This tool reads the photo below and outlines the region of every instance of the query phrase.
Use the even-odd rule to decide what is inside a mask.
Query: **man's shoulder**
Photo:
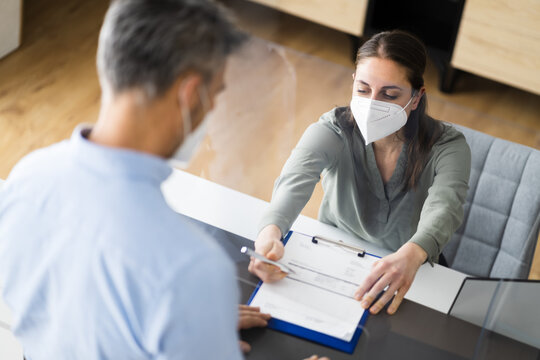
[[[54,172],[53,168],[60,165],[65,160],[68,153],[68,141],[62,141],[43,148],[41,148],[33,151],[21,159],[13,168],[7,180],[21,179],[29,175],[34,176],[37,174],[44,172]]]
[[[1,189],[3,200],[11,199],[18,202],[23,198],[35,200],[44,194],[44,189],[53,187],[59,177],[63,177],[63,173],[60,169],[65,166],[68,152],[67,147],[67,142],[63,141],[44,148],[39,149],[32,152],[21,159],[12,169]]]

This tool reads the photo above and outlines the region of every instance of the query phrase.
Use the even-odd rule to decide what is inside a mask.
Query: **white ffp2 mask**
[[[396,132],[406,124],[407,120],[407,116],[405,109],[411,102],[414,96],[409,101],[403,108],[399,105],[393,103],[371,99],[354,95],[350,103],[351,111],[362,135],[365,141],[365,145],[376,141]]]

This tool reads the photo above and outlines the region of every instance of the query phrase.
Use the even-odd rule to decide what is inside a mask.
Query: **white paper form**
[[[347,341],[351,340],[363,314],[364,310],[353,296],[363,280],[369,274],[372,264],[378,259],[372,256],[359,257],[355,252],[340,246],[319,242],[314,244],[311,236],[293,232],[285,247],[285,255],[280,261],[295,271],[279,282],[262,284],[251,303],[252,306],[259,306],[262,312],[269,313],[275,318]]]

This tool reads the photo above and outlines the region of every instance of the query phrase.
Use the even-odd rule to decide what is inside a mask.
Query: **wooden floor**
[[[350,75],[353,71],[348,35],[242,0],[221,0],[235,11],[242,27],[258,37],[294,50],[287,50],[265,45],[260,41],[252,49],[267,49],[244,55],[257,60],[247,67],[239,58],[228,74],[230,91],[223,95],[229,107],[217,109],[215,116],[227,113],[227,121],[213,121],[204,151],[199,154],[189,171],[232,188],[266,200],[270,199],[272,184],[289,152],[307,125],[332,106],[346,104],[350,95]],[[108,4],[108,0],[25,0],[24,8],[23,44],[19,50],[0,61],[0,178],[6,178],[17,161],[32,150],[68,138],[76,124],[94,122],[98,116],[100,94],[95,69],[95,55],[99,28]],[[436,118],[465,125],[492,135],[540,149],[540,96],[532,94],[468,74],[459,76],[454,94],[444,94],[438,91],[436,70],[430,63],[426,76],[426,85],[429,96],[429,111]],[[322,192],[319,187],[303,213],[315,217]],[[540,279],[540,248],[538,250],[530,277]],[[240,79],[235,74],[249,74],[249,81]],[[233,107],[236,116],[231,116]]]

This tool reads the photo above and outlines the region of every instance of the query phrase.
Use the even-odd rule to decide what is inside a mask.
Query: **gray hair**
[[[210,80],[219,67],[225,64],[227,56],[237,48],[247,36],[236,28],[225,9],[211,0],[114,0],[107,13],[100,33],[97,60],[98,71],[103,91],[117,94],[130,89],[141,89],[149,100],[162,96],[181,75],[189,71],[199,73],[206,82]]]

